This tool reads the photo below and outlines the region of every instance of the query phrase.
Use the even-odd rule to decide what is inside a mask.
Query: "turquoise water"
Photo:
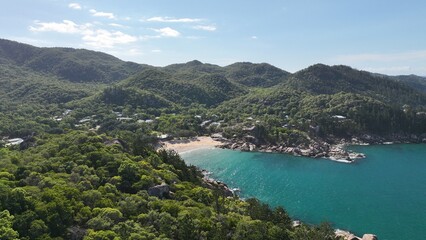
[[[280,154],[243,152],[219,149],[202,149],[182,154],[183,159],[188,163],[213,172],[212,177],[224,181],[231,187],[239,187],[243,198],[255,197],[273,206],[281,205],[285,207],[291,216],[309,223],[331,222],[335,228],[349,230],[362,236],[363,233],[374,233],[382,240],[403,240],[424,239],[426,231],[426,145],[402,145],[354,146],[353,150],[367,154],[367,158],[360,160],[353,164],[340,163],[322,159],[313,159]]]

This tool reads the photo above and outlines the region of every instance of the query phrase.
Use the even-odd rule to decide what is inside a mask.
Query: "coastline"
[[[209,149],[223,146],[223,142],[215,140],[209,136],[198,136],[193,138],[183,139],[169,140],[160,142],[160,148],[168,150],[172,150],[176,151],[179,155],[183,153],[187,153],[195,150],[202,149]],[[204,187],[214,190],[219,188],[226,197],[233,197],[237,196],[238,189],[230,189],[227,184],[211,177],[211,172],[197,167],[197,168],[203,176],[202,178]]]
[[[339,143],[335,144],[330,144],[324,141],[313,141],[308,145],[289,146],[283,145],[257,145],[253,143],[234,139],[232,140],[223,140],[224,143],[219,147],[221,148],[235,150],[254,152],[279,153],[288,154],[296,156],[300,156],[318,159],[320,158],[330,160],[341,163],[353,163],[355,160],[365,158],[365,154],[361,153],[357,153],[345,149],[349,145],[358,145],[357,143],[351,142],[347,142],[343,141]]]
[[[385,137],[365,134],[360,136],[355,136],[350,139],[341,139],[333,138],[325,140],[317,139],[311,139],[310,144],[291,145],[284,145],[259,144],[256,139],[252,139],[248,140],[235,138],[231,139],[224,138],[221,135],[217,137],[213,136],[199,136],[186,139],[170,140],[160,142],[160,146],[165,149],[173,150],[180,154],[199,149],[214,148],[218,148],[235,150],[253,152],[280,153],[289,154],[296,156],[302,156],[317,159],[319,158],[347,164],[354,163],[356,160],[366,158],[365,153],[359,153],[346,149],[351,145],[383,145],[403,143],[426,143],[426,136],[406,135],[399,135],[397,134]]]
[[[223,143],[212,138],[208,136],[199,136],[191,138],[180,140],[173,140],[165,141],[161,142],[162,148],[169,150],[173,150],[180,154],[188,152],[199,149],[203,149],[210,148],[219,147],[223,145]]]
[[[198,136],[187,139],[181,139],[164,141],[160,142],[161,148],[175,151],[179,154],[186,153],[199,149],[224,148],[243,151],[268,152],[291,154],[298,156],[304,156],[314,158],[314,156],[308,156],[303,153],[312,152],[305,149],[301,149],[295,152],[293,151],[283,151],[275,146],[271,146],[260,148],[254,147],[256,146],[251,147],[247,144],[248,148],[243,149],[240,147],[232,148],[229,146],[237,142],[222,138],[218,140],[209,136]],[[346,147],[350,143],[343,143],[332,145],[326,143],[328,152],[335,152],[334,156],[339,156],[336,158],[329,156],[322,156],[322,158],[338,162],[351,163],[358,158],[364,158],[366,155],[359,153],[354,153],[346,151]],[[220,189],[223,193],[225,197],[239,197],[239,188],[235,188],[233,189],[229,188],[227,184],[211,177],[211,172],[204,169],[199,169],[203,176],[203,185],[210,189]],[[335,235],[344,239],[345,240],[352,240],[356,239],[361,240],[374,240],[378,238],[373,234],[365,234],[361,237],[356,236],[352,232],[345,230],[335,229]],[[293,227],[297,227],[302,224],[306,224],[298,220],[293,220]],[[357,145],[364,145],[362,142]],[[310,149],[312,151],[312,145]]]
[[[294,147],[266,145],[257,146],[251,143],[239,141],[234,139],[231,140],[222,138],[213,138],[209,136],[198,136],[186,139],[178,139],[163,141],[160,142],[160,148],[169,150],[173,150],[180,154],[189,152],[200,149],[205,149],[218,148],[254,152],[280,153],[313,158],[320,158],[342,163],[353,163],[356,159],[365,158],[365,155],[361,153],[355,153],[345,150],[346,146],[352,144],[344,143],[333,145],[324,142],[318,143],[318,142],[306,148],[302,146]],[[357,145],[356,143],[351,145]]]
[[[235,150],[254,152],[281,153],[290,154],[296,156],[301,156],[318,159],[319,158],[325,159],[341,163],[352,163],[359,159],[367,158],[364,153],[358,153],[347,149],[348,146],[365,145],[385,145],[405,143],[426,143],[426,134],[420,135],[416,135],[412,134],[408,135],[400,134],[396,134],[385,136],[362,134],[364,135],[353,136],[349,139],[330,137],[326,139],[311,139],[309,144],[290,145],[282,144],[259,144],[259,141],[253,137],[240,139],[235,138],[231,139],[219,138],[223,143],[220,148]]]

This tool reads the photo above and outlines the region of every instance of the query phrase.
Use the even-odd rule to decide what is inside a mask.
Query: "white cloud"
[[[217,29],[216,26],[212,25],[196,25],[198,26],[194,26],[193,28],[198,30],[211,31],[215,31]]]
[[[155,31],[159,33],[161,37],[176,37],[180,36],[180,32],[169,27],[164,27],[166,28],[156,29],[152,29]]]
[[[169,27],[165,27],[165,28],[156,29],[152,28],[149,30],[152,30],[160,34],[156,35],[144,35],[139,37],[139,39],[144,40],[156,39],[160,38],[171,37],[173,38],[178,37],[182,34],[176,30]]]
[[[102,29],[98,29],[98,30],[90,32],[83,34],[83,38],[82,36],[83,41],[88,45],[98,48],[111,48],[118,44],[126,44],[130,43],[135,42],[139,39],[138,38],[121,32],[119,31],[110,31]]]
[[[84,42],[84,44],[97,48],[112,48],[116,45],[123,44],[127,44],[138,41],[137,37],[118,31],[111,31],[103,29],[97,29],[95,25],[89,23],[80,25],[68,20],[64,20],[60,23],[52,22],[40,22],[36,21],[35,24],[37,26],[30,26],[30,31],[37,32],[55,32],[69,34],[77,34],[81,35]]]
[[[34,22],[36,26],[31,26],[30,25],[29,30],[33,32],[50,32],[67,33],[71,33],[69,34],[75,33],[79,33],[81,30],[80,26],[73,22],[68,20],[63,20],[63,21],[59,23],[53,22],[42,22],[36,21]]]
[[[92,16],[99,17],[105,17],[110,19],[114,19],[116,18],[114,14],[113,13],[103,12],[96,11],[95,9],[92,9],[88,12],[92,13]]]
[[[412,69],[410,66],[392,66],[390,67],[367,67],[363,69],[370,72],[382,73],[391,74],[411,73]]]
[[[130,49],[125,53],[129,56],[137,56],[144,55],[144,54],[140,49],[136,48],[131,48],[133,49]]]
[[[422,50],[418,51],[404,52],[399,53],[387,54],[371,54],[369,53],[365,54],[343,55],[337,56],[334,60],[347,63],[364,62],[370,61],[379,62],[405,61],[412,60],[426,59],[426,50]]]
[[[334,56],[324,61],[325,63],[330,64],[341,64],[348,65],[364,70],[372,72],[376,72],[393,75],[402,74],[413,74],[424,75],[426,71],[423,67],[426,61],[426,50],[418,50],[416,51],[410,51],[391,53],[370,53],[356,54],[342,55]]]
[[[160,53],[163,51],[159,49],[155,49],[150,51],[153,53]]]
[[[129,27],[120,24],[114,23],[110,23],[109,26],[120,28],[127,28]]]
[[[251,39],[256,40],[259,38],[256,36],[251,36]]]
[[[80,4],[76,3],[71,3],[67,6],[70,8],[76,10],[81,10],[82,8]]]
[[[156,36],[150,35],[142,35],[144,36],[140,36],[139,38],[140,40],[144,40],[157,39],[162,37],[159,35],[154,35]]]
[[[192,40],[197,40],[202,39],[205,37],[199,36],[188,36],[185,38]]]
[[[152,17],[148,19],[145,21],[152,22],[157,22],[174,23],[191,23],[198,22],[202,21],[202,19],[192,18],[180,18],[162,17]]]

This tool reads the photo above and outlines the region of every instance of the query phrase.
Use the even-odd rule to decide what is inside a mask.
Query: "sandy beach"
[[[163,148],[168,149],[174,150],[179,153],[182,153],[198,149],[205,148],[212,148],[214,147],[223,144],[219,141],[214,140],[210,137],[202,136],[183,140],[178,140],[164,141],[163,144]]]

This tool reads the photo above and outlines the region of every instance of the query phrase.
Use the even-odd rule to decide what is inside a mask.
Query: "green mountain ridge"
[[[100,87],[99,85],[85,84],[74,84],[58,78],[54,75],[35,72],[30,69],[20,67],[15,65],[7,64],[0,64],[0,70],[1,74],[0,79],[0,83],[1,87],[0,91],[0,95],[9,100],[22,103],[26,102],[45,103],[63,103],[89,96]]]
[[[426,99],[425,95],[417,90],[406,85],[401,82],[395,81],[392,78],[384,76],[383,77],[375,76],[368,72],[355,70],[347,66],[328,66],[321,64],[316,64],[292,75],[289,80],[289,85],[298,89],[310,92],[314,94],[335,94],[341,92],[355,93],[372,97],[390,104],[426,105]]]
[[[117,109],[129,107],[131,112],[137,109],[150,109],[150,113],[171,112],[179,114],[191,112],[202,113],[215,112],[217,116],[222,116],[235,123],[243,116],[264,119],[271,117],[277,119],[273,125],[281,126],[290,123],[300,130],[308,132],[307,121],[322,125],[324,136],[330,133],[345,136],[363,133],[374,133],[385,134],[401,132],[412,132],[416,129],[423,133],[423,127],[414,127],[422,124],[423,115],[415,113],[424,111],[426,104],[426,94],[422,92],[420,87],[409,87],[414,83],[422,83],[422,78],[411,76],[412,82],[403,77],[390,77],[357,70],[346,66],[329,66],[322,64],[317,64],[292,74],[268,64],[264,63],[257,64],[245,62],[236,63],[223,67],[194,60],[186,63],[174,64],[164,67],[155,67],[122,61],[112,56],[94,51],[60,48],[39,48],[6,40],[0,40],[0,57],[5,63],[1,64],[2,74],[0,97],[6,102],[26,102],[56,104],[67,104],[72,108],[82,108],[86,114],[104,109]],[[334,115],[341,115],[351,117],[346,127],[332,127],[341,124],[329,119]],[[185,131],[196,131],[191,134],[205,134],[197,127],[193,127],[183,124]],[[57,69],[67,69],[71,72],[64,77],[64,72]],[[72,73],[83,74],[82,79]],[[90,66],[93,70],[88,72],[86,66]],[[190,124],[196,124],[193,120],[189,120]],[[117,74],[117,69],[123,70]],[[220,128],[213,131],[224,130]]]
[[[204,74],[197,78],[184,82],[176,80],[172,74],[156,69],[150,69],[144,71],[121,82],[118,85],[128,88],[136,88],[150,91],[167,99],[184,105],[188,105],[195,102],[196,103],[206,104],[207,106],[214,105],[231,98],[236,95],[244,93],[244,90],[233,84],[221,75],[216,75],[212,74],[206,75]]]
[[[291,73],[285,71],[266,63],[256,64],[251,63],[247,62],[241,62],[229,65],[225,67],[227,77],[243,85],[251,87],[271,87],[286,82],[287,78]]]
[[[3,61],[19,66],[31,69],[37,72],[53,74],[63,79],[73,82],[92,82],[109,83],[119,81],[148,67],[148,66],[129,62],[125,62],[117,58],[105,53],[81,49],[65,48],[39,48],[24,44],[2,39],[0,39],[0,56]]]
[[[390,77],[396,80],[413,88],[423,92],[424,93],[426,93],[426,77],[419,76],[413,75],[400,75]]]

